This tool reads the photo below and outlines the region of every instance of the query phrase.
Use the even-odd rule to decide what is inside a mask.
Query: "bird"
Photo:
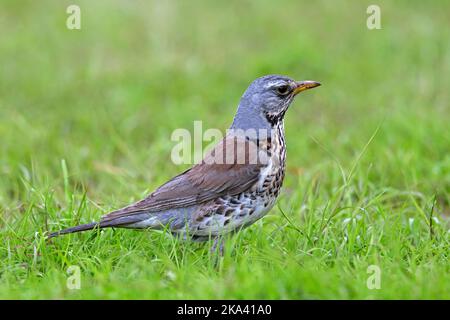
[[[162,185],[144,199],[102,216],[99,221],[75,226],[48,234],[47,239],[61,235],[95,229],[111,228],[152,229],[169,230],[173,235],[196,241],[207,241],[213,239],[222,246],[224,236],[249,226],[267,214],[273,207],[280,192],[285,175],[286,161],[286,148],[284,126],[285,114],[295,97],[301,92],[322,85],[316,81],[296,81],[284,75],[267,75],[258,78],[251,83],[241,97],[232,123],[223,139],[206,154],[203,159],[189,169],[174,177]]]

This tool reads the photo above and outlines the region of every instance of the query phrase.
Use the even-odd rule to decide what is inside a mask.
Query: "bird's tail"
[[[133,225],[135,223],[140,222],[149,218],[149,215],[145,213],[122,216],[119,216],[115,218],[107,220],[103,219],[98,222],[89,223],[76,226],[61,230],[56,232],[51,233],[47,236],[47,240],[48,239],[61,235],[78,232],[90,230],[98,228],[99,229],[110,227],[121,227],[126,228]],[[144,226],[138,227],[135,228],[146,228],[145,224]]]
[[[93,223],[84,224],[57,231],[57,232],[50,233],[47,237],[47,239],[48,239],[61,235],[78,232],[90,230],[97,228],[103,228],[102,224],[97,222],[93,222]]]

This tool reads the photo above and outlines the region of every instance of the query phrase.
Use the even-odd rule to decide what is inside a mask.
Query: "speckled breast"
[[[217,198],[211,203],[205,205],[202,209],[203,214],[197,217],[191,225],[191,230],[192,234],[198,237],[204,237],[209,235],[214,236],[227,233],[237,229],[249,226],[267,214],[274,205],[281,189],[285,174],[285,170],[286,150],[285,146],[283,125],[281,122],[273,131],[270,139],[259,142],[259,148],[267,152],[269,159],[268,163],[261,170],[259,179],[249,191],[233,196],[228,195]]]

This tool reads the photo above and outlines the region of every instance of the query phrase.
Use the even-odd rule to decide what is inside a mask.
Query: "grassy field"
[[[41,299],[163,298],[176,299],[244,298],[253,299],[380,299],[450,298],[450,91],[449,1],[376,1],[381,9],[382,30],[368,30],[366,7],[375,1],[183,1],[1,1],[0,11],[0,298]],[[286,116],[288,170],[282,195],[269,215],[227,241],[224,256],[216,268],[209,244],[182,242],[160,231],[108,230],[71,235],[46,242],[44,233],[99,218],[103,214],[145,196],[160,184],[189,166],[171,163],[171,133],[179,127],[193,131],[193,121],[202,119],[204,128],[228,128],[241,94],[254,78],[271,73],[285,74],[299,80],[308,78],[322,82],[322,87],[299,96]],[[75,2],[81,7],[81,30],[66,29],[66,6]],[[69,265],[80,267],[81,288],[73,291],[67,287]],[[371,267],[381,271],[379,290],[366,284],[373,274]]]

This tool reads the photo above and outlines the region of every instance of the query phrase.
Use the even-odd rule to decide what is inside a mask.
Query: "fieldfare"
[[[100,228],[115,227],[138,229],[166,229],[175,235],[199,241],[218,239],[223,235],[240,229],[250,225],[268,213],[274,205],[280,191],[285,174],[286,151],[284,133],[284,115],[296,95],[305,90],[319,86],[320,83],[313,81],[295,81],[285,76],[269,75],[254,80],[242,96],[233,122],[224,139],[213,148],[199,163],[165,183],[144,199],[128,206],[105,215],[97,222],[80,225],[49,234],[49,238],[64,234]]]

